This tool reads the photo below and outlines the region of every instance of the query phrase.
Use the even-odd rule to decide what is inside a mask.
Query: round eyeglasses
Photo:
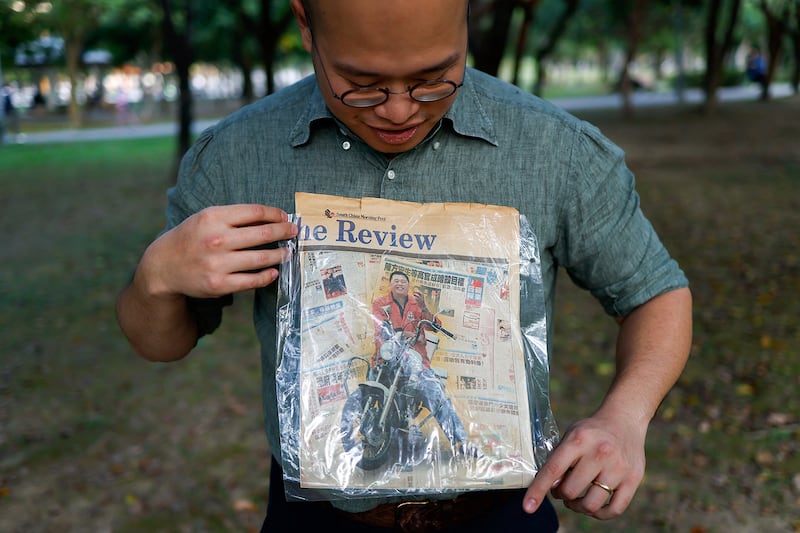
[[[413,100],[423,103],[435,102],[447,98],[452,95],[463,85],[463,81],[459,83],[445,79],[426,80],[407,87],[404,91],[391,91],[387,88],[373,87],[359,87],[347,90],[340,95],[335,92],[328,76],[322,59],[317,49],[313,47],[318,59],[323,74],[331,90],[332,96],[348,106],[358,108],[365,108],[377,106],[386,102],[390,95],[408,94]]]
[[[429,103],[444,99],[454,94],[464,83],[458,84],[450,80],[442,79],[424,81],[408,87],[403,91],[394,92],[386,88],[373,87],[357,88],[346,91],[338,96],[331,87],[332,95],[346,105],[359,108],[373,107],[382,104],[388,100],[389,96],[408,93],[413,100],[423,103]]]

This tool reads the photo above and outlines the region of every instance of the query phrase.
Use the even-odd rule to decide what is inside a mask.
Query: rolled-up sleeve
[[[555,249],[559,260],[575,283],[591,292],[601,303],[607,313],[614,316],[625,316],[641,304],[662,293],[689,285],[688,281],[677,263],[671,256],[642,212],[633,174],[626,166],[623,151],[607,139],[593,126],[585,124],[583,129],[576,132],[576,141],[574,145],[572,190],[568,191],[570,197],[562,217],[562,238]]]

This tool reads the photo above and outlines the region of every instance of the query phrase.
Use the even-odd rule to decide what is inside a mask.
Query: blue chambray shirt
[[[668,253],[640,209],[633,176],[625,164],[624,153],[593,126],[506,82],[468,67],[465,82],[438,128],[413,150],[389,158],[373,150],[332,117],[312,76],[242,109],[202,133],[182,162],[177,185],[168,191],[167,229],[207,206],[240,203],[262,203],[293,212],[295,191],[356,197],[372,197],[419,202],[469,202],[511,206],[527,217],[539,244],[550,344],[557,267],[564,267],[574,282],[592,293],[610,315],[623,316],[658,294],[689,285],[685,275]],[[275,383],[276,351],[275,326],[275,285],[255,291],[254,323],[261,345],[264,414],[269,445],[277,457],[281,457]],[[196,310],[199,318],[215,324],[223,305],[206,302]],[[372,499],[336,503],[352,511],[366,510],[379,503]]]

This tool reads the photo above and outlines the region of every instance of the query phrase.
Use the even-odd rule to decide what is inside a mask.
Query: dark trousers
[[[271,468],[269,498],[266,519],[261,529],[261,533],[298,533],[308,531],[328,532],[333,531],[346,531],[350,533],[387,533],[388,529],[370,526],[348,519],[345,513],[338,512],[327,502],[286,502],[283,481],[283,473],[277,461],[273,458]],[[557,531],[559,526],[556,512],[549,500],[545,500],[537,512],[530,516],[522,510],[522,501],[525,489],[508,491],[509,497],[502,501],[483,516],[464,527],[451,530],[452,533],[485,533],[489,531],[515,531],[535,533],[544,532],[549,533]]]

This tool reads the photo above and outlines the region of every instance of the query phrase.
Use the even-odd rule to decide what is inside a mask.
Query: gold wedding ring
[[[608,486],[596,480],[592,480],[591,484],[599,487],[606,491],[611,496],[609,497],[613,497],[615,491]]]

